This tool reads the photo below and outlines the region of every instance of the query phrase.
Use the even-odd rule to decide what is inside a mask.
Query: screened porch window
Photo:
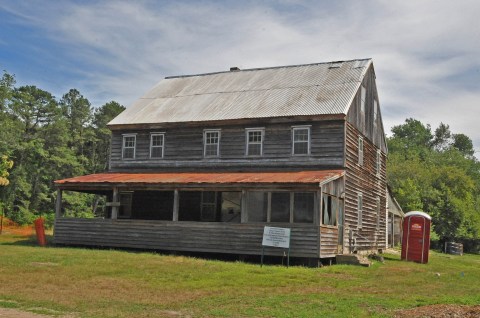
[[[272,192],[271,197],[271,222],[281,222],[290,223],[290,192]]]
[[[324,193],[323,195],[322,206],[323,216],[322,220],[322,224],[325,225],[329,225],[336,226],[337,224],[338,199],[337,198],[330,195]]]
[[[267,222],[268,204],[268,193],[260,191],[248,191],[247,194],[247,202],[248,222]]]
[[[286,191],[280,192],[247,191],[247,202],[248,222],[274,222],[283,223],[313,223],[315,207],[315,192],[290,192]]]
[[[179,221],[219,222],[240,223],[241,219],[241,206],[242,192],[238,191],[179,191]]]
[[[303,193],[294,193],[294,223],[313,223],[314,209],[314,202],[315,198],[314,193],[308,192]]]

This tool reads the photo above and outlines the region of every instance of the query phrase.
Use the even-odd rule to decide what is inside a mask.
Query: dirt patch
[[[24,311],[19,310],[15,309],[5,308],[0,308],[0,317],[3,318],[51,318],[51,316],[42,315]]]
[[[472,306],[461,305],[445,304],[440,304],[438,305],[432,305],[403,310],[396,312],[394,317],[399,318],[463,318],[476,318],[480,317],[480,305]]]

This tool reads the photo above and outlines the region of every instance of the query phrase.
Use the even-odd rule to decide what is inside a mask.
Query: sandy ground
[[[51,318],[51,316],[36,314],[30,312],[22,311],[15,309],[4,308],[0,308],[0,317],[3,318]]]

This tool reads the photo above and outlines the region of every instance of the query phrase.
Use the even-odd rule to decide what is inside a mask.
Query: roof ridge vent
[[[230,67],[230,71],[233,72],[239,71],[242,70],[238,67],[234,66],[235,67]]]

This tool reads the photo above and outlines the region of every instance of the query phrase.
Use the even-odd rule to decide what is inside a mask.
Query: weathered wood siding
[[[199,168],[210,169],[236,169],[247,168],[252,169],[304,167],[316,168],[323,167],[327,168],[342,167],[344,162],[344,122],[339,120],[326,120],[328,121],[276,123],[261,125],[257,123],[251,125],[201,126],[192,127],[188,125],[163,129],[135,131],[113,130],[110,168],[112,172],[124,169],[149,170],[161,171],[170,169],[195,169]],[[297,125],[311,125],[311,154],[307,156],[292,156],[292,127]],[[203,129],[221,129],[220,154],[219,158],[203,158]],[[265,127],[265,133],[262,156],[246,156],[246,128],[256,128]],[[165,132],[164,159],[149,159],[149,141],[151,132]],[[136,133],[136,158],[122,160],[122,134]]]
[[[329,226],[323,226],[323,224],[320,228],[321,233],[320,238],[320,258],[325,258],[334,257],[338,252],[338,235],[339,235],[337,227]]]
[[[57,218],[55,222],[54,243],[68,245],[129,248],[176,251],[203,252],[254,255],[261,255],[263,231],[266,224],[261,223],[255,224],[239,224],[211,222],[180,222],[149,220],[126,220],[63,218]],[[290,256],[296,257],[319,258],[319,252],[318,239],[319,227],[314,225],[298,224],[287,224],[291,229],[291,243]],[[284,249],[272,248],[265,248],[265,255],[283,255]]]
[[[373,66],[370,66],[363,80],[362,84],[366,89],[365,111],[362,115],[360,104],[361,106],[361,86],[354,99],[347,115],[347,121],[357,128],[361,134],[384,153],[387,153],[385,137],[381,114],[380,105],[376,84]],[[377,100],[377,117],[374,123],[374,101]]]
[[[345,232],[347,237],[349,231],[354,231],[357,241],[357,249],[374,249],[386,247],[386,181],[386,154],[381,151],[381,159],[380,172],[377,176],[376,169],[376,165],[377,147],[371,143],[368,139],[364,139],[364,146],[363,165],[358,164],[358,137],[363,135],[351,124],[347,122],[346,163],[345,188]],[[358,198],[357,193],[363,194],[363,207],[362,228],[358,227],[358,214],[357,210]],[[380,200],[379,226],[377,228],[377,196]],[[348,239],[344,243],[348,251]]]

